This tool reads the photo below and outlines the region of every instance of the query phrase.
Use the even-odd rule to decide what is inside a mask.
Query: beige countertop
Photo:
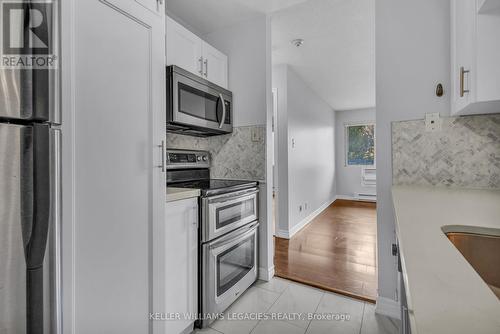
[[[200,196],[200,190],[198,189],[177,188],[173,187],[167,187],[167,202],[177,201],[179,200],[191,198]]]
[[[500,334],[500,301],[476,272],[443,233],[451,231],[500,233],[500,191],[434,188],[406,186],[394,186],[392,190],[396,219],[396,232],[398,236],[404,278],[408,300],[408,305],[412,334],[442,334],[446,333],[463,334]]]

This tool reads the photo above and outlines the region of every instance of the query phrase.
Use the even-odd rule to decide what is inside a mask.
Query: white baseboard
[[[289,235],[288,231],[280,230],[276,230],[274,235],[279,238],[291,239],[290,238],[290,233]]]
[[[274,278],[275,271],[275,267],[273,266],[270,268],[259,268],[258,271],[258,279],[266,281],[270,281],[273,276]]]
[[[275,234],[277,237],[289,239],[293,237],[296,233],[306,226],[317,216],[329,206],[338,198],[336,197],[335,197],[331,200],[326,202],[306,217],[296,225],[288,231],[278,230]]]
[[[392,299],[382,297],[378,297],[376,303],[376,308],[375,312],[378,314],[386,316],[391,318],[400,320],[401,316],[400,306],[399,302],[396,301]]]

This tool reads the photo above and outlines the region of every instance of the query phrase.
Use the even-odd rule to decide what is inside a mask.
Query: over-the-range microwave
[[[167,79],[167,130],[171,132],[196,136],[210,136],[230,133],[233,131],[232,120],[233,115],[232,104],[232,92],[197,76],[177,66],[172,66],[166,67]]]

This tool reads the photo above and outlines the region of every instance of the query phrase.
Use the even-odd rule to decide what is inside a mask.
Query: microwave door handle
[[[219,129],[222,128],[223,125],[226,117],[226,110],[225,101],[222,95],[223,94],[219,94],[219,96],[221,100],[223,113],[222,116],[219,126]]]

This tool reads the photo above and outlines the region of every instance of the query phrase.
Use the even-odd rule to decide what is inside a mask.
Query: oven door
[[[221,238],[209,243],[204,244],[202,250],[203,265],[202,280],[202,313],[205,314],[219,313],[224,311],[257,279],[258,257],[258,229],[259,223],[255,222],[237,230]],[[204,328],[207,324],[207,321],[202,322]]]
[[[258,188],[253,188],[245,190],[234,192],[217,196],[203,198],[202,203],[202,242],[206,242],[217,238],[229,232],[258,219]]]
[[[171,88],[172,118],[170,121],[176,124],[203,129],[207,129],[211,130],[210,132],[228,133],[232,132],[232,94],[228,91],[217,86],[205,80],[195,79],[188,76],[176,72],[172,72]]]

